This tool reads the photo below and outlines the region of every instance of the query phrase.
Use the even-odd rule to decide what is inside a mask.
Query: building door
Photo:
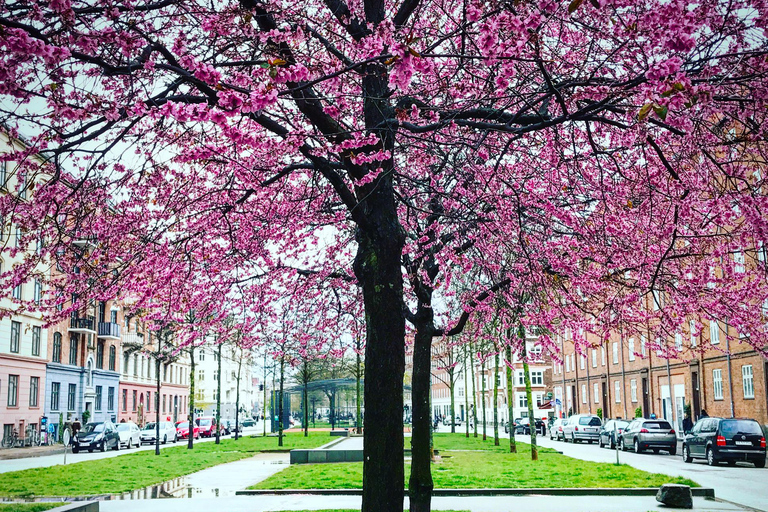
[[[692,420],[699,417],[700,413],[700,397],[699,376],[697,371],[691,373],[692,385],[692,416],[693,414]]]
[[[648,417],[650,413],[649,406],[649,395],[648,380],[645,376],[642,380],[642,390],[643,400],[642,413],[643,417]]]
[[[604,418],[609,418],[617,415],[611,415],[611,411],[609,411],[609,407],[610,407],[607,394],[607,382],[603,380],[602,385],[602,394],[603,414]]]
[[[569,411],[569,415],[576,414],[578,406],[575,404],[578,404],[578,396],[576,391],[577,389],[575,385],[571,387],[571,390],[572,404]]]

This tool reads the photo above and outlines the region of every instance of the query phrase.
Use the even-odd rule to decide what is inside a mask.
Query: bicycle
[[[0,444],[3,448],[12,448],[17,446],[21,441],[18,436],[18,431],[14,428],[9,435],[5,436]]]

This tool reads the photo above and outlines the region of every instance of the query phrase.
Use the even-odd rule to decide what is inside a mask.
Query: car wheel
[[[660,450],[657,448],[656,448],[652,449],[652,450],[654,454],[658,454]]]
[[[574,434],[573,433],[571,437],[571,441],[574,445],[576,442],[576,440]]]
[[[675,446],[671,447],[670,448],[668,451],[669,455],[673,456],[676,455],[677,451],[677,447]]]
[[[72,448],[72,452],[73,454],[77,454],[79,452],[79,448],[77,446],[73,446]]]
[[[619,447],[621,451],[625,451],[625,444],[623,438],[620,438],[619,443]]]
[[[734,466],[736,465],[736,461],[734,460],[727,460],[726,462],[728,466]]]
[[[121,449],[121,444],[119,440],[116,443],[114,448],[113,449],[113,450],[118,451]]]
[[[684,462],[686,463],[690,463],[692,462],[692,458],[690,455],[689,449],[687,445],[683,445],[682,452],[682,457]]]
[[[711,448],[707,448],[706,457],[708,466],[716,466],[719,462],[716,458],[712,449]]]
[[[634,441],[634,452],[639,454],[643,451],[641,447],[640,448],[640,444],[636,438]]]
[[[106,450],[106,440],[101,442],[100,450],[101,452],[105,452]],[[119,446],[119,442],[118,440],[118,444]]]
[[[756,468],[764,468],[766,464],[766,462],[765,458],[761,458],[761,459],[754,460],[753,463],[754,464]]]
[[[167,435],[164,435],[163,442],[163,444],[167,444]]]
[[[603,448],[604,446],[602,439],[602,436],[599,436],[598,441],[598,446],[599,448]]]

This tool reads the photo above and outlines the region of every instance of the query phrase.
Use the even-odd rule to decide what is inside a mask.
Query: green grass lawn
[[[41,512],[64,505],[64,503],[0,503],[0,512]]]
[[[436,448],[440,450],[442,460],[431,465],[435,488],[504,488],[583,487],[657,487],[665,483],[680,483],[698,487],[695,482],[683,478],[645,472],[626,465],[616,466],[610,463],[589,462],[564,456],[551,449],[539,449],[540,460],[536,462],[530,461],[530,445],[518,442],[518,454],[508,453],[508,445],[494,447],[492,439],[484,442],[479,438],[467,438],[462,434],[436,434],[434,440]],[[362,463],[336,463],[332,464],[310,464],[294,465],[253,486],[254,489],[283,489],[326,488],[331,489],[362,488]],[[409,474],[408,463],[405,475]]]
[[[155,456],[153,451],[145,451],[109,458],[6,473],[0,473],[0,496],[11,497],[46,496],[82,496],[100,494],[117,494],[138,489],[214,466],[250,457],[261,451],[279,449],[276,437],[245,437],[238,440],[224,439],[219,446],[212,442],[198,444],[190,451],[183,445],[162,449],[159,456]],[[284,449],[317,447],[330,441],[327,432],[311,433],[306,439],[300,431],[285,434]],[[70,455],[68,461],[76,460],[78,455]]]

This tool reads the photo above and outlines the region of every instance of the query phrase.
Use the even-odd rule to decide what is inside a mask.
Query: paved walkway
[[[306,496],[290,495],[286,496],[242,496],[213,499],[195,499],[123,501],[110,501],[99,504],[102,512],[133,512],[138,509],[144,512],[188,512],[192,510],[219,510],[229,512],[251,512],[295,510],[348,509],[361,510],[361,497],[347,496]],[[550,512],[557,510],[572,512],[641,512],[658,511],[671,512],[677,509],[663,507],[652,497],[556,497],[531,496],[527,497],[445,497],[432,499],[432,510],[456,510],[476,512]],[[695,498],[693,512],[744,512],[742,508],[726,503]],[[408,508],[407,498],[404,502],[404,510]]]

